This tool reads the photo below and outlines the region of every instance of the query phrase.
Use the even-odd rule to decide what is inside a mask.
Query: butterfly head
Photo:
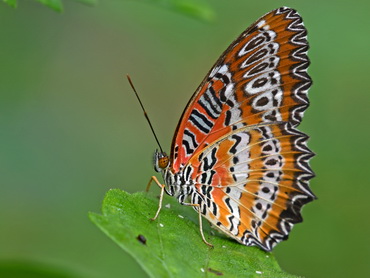
[[[168,167],[169,163],[169,159],[168,155],[164,152],[159,152],[157,149],[154,154],[154,169],[156,172],[160,172],[164,170]]]

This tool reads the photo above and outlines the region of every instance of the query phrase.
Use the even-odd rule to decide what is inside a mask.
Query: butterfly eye
[[[158,162],[158,166],[163,169],[167,167],[169,163],[169,159],[167,155],[165,155],[165,156],[159,159]]]
[[[158,172],[160,172],[167,167],[169,163],[169,159],[166,153],[164,153],[156,151],[154,155],[154,170]]]

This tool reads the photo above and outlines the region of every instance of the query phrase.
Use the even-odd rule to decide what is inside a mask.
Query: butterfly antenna
[[[126,75],[129,82],[139,102],[145,117],[149,125],[157,143],[161,151],[162,154],[163,152],[163,151],[156,134],[151,123],[147,113],[138,94],[129,75]]]

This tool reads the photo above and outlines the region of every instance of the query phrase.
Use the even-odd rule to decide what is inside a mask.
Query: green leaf
[[[98,2],[98,0],[75,0],[73,1],[81,3],[91,6],[95,6]]]
[[[161,1],[158,3],[160,3],[168,8],[177,12],[179,12],[192,17],[200,19],[205,21],[209,21],[213,20],[215,16],[214,12],[208,5],[193,1],[183,0],[173,0],[166,2]]]
[[[189,16],[206,21],[211,21],[215,17],[214,12],[208,5],[192,0],[146,0],[146,2],[152,4],[157,5],[170,10]],[[63,5],[62,0],[35,0],[49,7],[58,12],[63,12]],[[79,2],[88,5],[93,6],[97,4],[99,0],[74,0],[75,2]],[[17,7],[17,0],[2,0],[7,4],[15,8]]]
[[[81,276],[66,269],[59,267],[61,266],[56,266],[44,263],[29,261],[2,260],[0,263],[0,277],[7,277],[30,278],[72,278],[81,277]]]
[[[102,231],[123,249],[134,257],[150,277],[210,277],[220,275],[227,277],[296,277],[282,271],[272,254],[263,251],[255,247],[247,247],[227,238],[220,234],[210,235],[215,232],[208,225],[204,225],[204,232],[208,241],[213,244],[215,248],[210,248],[202,241],[199,230],[198,215],[191,207],[182,206],[173,198],[166,196],[163,203],[163,207],[157,220],[151,221],[158,207],[158,199],[146,193],[140,193],[130,194],[114,188],[107,193],[102,205],[102,215],[90,213],[89,217]]]
[[[58,12],[62,12],[63,10],[63,5],[61,1],[62,0],[36,0],[39,2],[49,7]]]
[[[17,6],[17,0],[2,0],[10,6],[14,8],[18,7]]]
[[[214,19],[215,15],[214,11],[210,6],[198,0],[142,0],[146,3],[158,6],[181,14],[205,21],[210,21]]]
[[[62,12],[63,10],[63,5],[61,0],[35,0],[38,2],[58,12]],[[98,0],[73,0],[87,5],[93,6],[97,4]],[[16,8],[17,6],[17,0],[2,0],[10,6]]]

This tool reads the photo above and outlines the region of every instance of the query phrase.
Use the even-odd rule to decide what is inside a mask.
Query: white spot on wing
[[[251,95],[260,93],[280,86],[281,84],[281,77],[279,72],[275,70],[276,71],[267,72],[263,74],[259,75],[245,85],[245,90],[246,93]],[[262,83],[262,80],[264,80],[267,82]],[[258,86],[259,81],[261,85]]]
[[[228,69],[227,65],[223,65],[221,68],[220,67],[218,72],[222,74],[227,74],[229,72]]]
[[[275,55],[279,50],[279,44],[275,42],[270,42],[270,43],[260,48],[257,52],[248,57],[241,65],[240,68],[242,68],[242,69],[250,66],[251,65],[269,57],[270,56]],[[256,59],[256,53],[258,52],[259,54],[264,53],[264,55]]]
[[[275,88],[277,89],[267,91],[255,97],[252,102],[252,106],[254,109],[259,111],[270,110],[274,108],[280,107],[280,106],[282,102],[283,93],[281,89],[282,88]],[[258,102],[263,99],[266,99],[266,103],[263,104],[265,105],[258,105]],[[279,91],[276,93],[271,93],[274,91]]]
[[[265,20],[261,20],[261,21],[257,23],[257,27],[260,28],[266,24],[266,21]]]
[[[276,34],[274,31],[270,30],[266,30],[253,38],[247,42],[239,52],[238,54],[240,57],[256,49],[269,42],[274,41],[275,37],[276,39]],[[251,46],[254,46],[252,49]],[[267,37],[266,35],[267,32]],[[255,43],[258,42],[257,44]]]
[[[235,235],[239,234],[238,228],[240,216],[239,208],[239,204],[238,202],[240,198],[241,192],[237,189],[238,190],[234,190],[237,188],[231,188],[231,191],[224,197],[224,201],[226,205],[225,199],[229,198],[229,201],[227,207],[232,210],[231,215],[234,216],[231,220],[230,226],[227,228],[233,228],[230,232]]]
[[[276,69],[280,61],[280,59],[278,56],[272,55],[273,56],[269,56],[263,60],[262,60],[254,65],[254,66],[243,75],[244,78],[249,78],[256,75],[262,74],[262,73],[271,71],[272,69]],[[265,64],[265,68],[263,70],[259,70],[259,66],[260,67],[263,65],[261,64]],[[244,64],[244,62],[241,67],[243,68]]]

